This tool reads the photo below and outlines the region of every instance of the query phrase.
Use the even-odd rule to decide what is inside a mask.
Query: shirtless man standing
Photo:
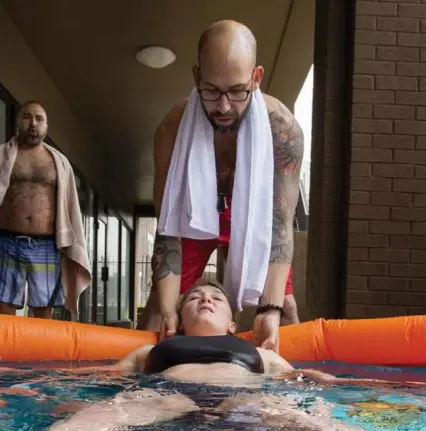
[[[259,88],[264,72],[262,67],[256,65],[256,41],[251,31],[244,25],[231,21],[220,21],[209,27],[199,40],[198,65],[193,68],[194,81],[206,115],[214,129],[214,146],[216,157],[218,192],[224,198],[223,207],[220,213],[220,236],[218,240],[198,240],[157,235],[152,263],[154,283],[151,304],[156,302],[157,294],[161,325],[161,336],[171,336],[176,332],[178,320],[176,312],[179,294],[190,288],[201,274],[211,253],[223,241],[229,241],[231,200],[236,159],[238,128],[251,104],[253,91]],[[253,328],[257,346],[278,350],[278,331],[287,281],[293,254],[293,218],[299,194],[300,167],[303,155],[303,133],[292,114],[279,100],[264,94],[272,132],[274,151],[274,168],[273,233],[268,273],[260,304]],[[186,100],[174,106],[156,130],[154,146],[155,171],[154,184],[154,200],[157,218],[159,215],[170,162],[178,129],[186,104]],[[143,318],[154,323],[152,310],[146,310],[152,319]]]
[[[60,274],[60,255],[55,243],[55,237],[57,173],[52,155],[42,144],[47,134],[48,126],[46,112],[38,102],[31,101],[24,104],[19,112],[17,140],[18,152],[13,168],[8,189],[0,206],[0,314],[15,314],[16,310],[24,307],[25,295],[25,286],[28,282],[28,305],[32,308],[34,317],[45,318],[52,318],[52,307],[64,306],[64,298]]]

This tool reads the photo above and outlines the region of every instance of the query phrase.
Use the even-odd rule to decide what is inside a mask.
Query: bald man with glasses
[[[232,197],[236,159],[238,130],[250,107],[254,91],[259,88],[264,72],[263,67],[256,65],[256,41],[252,33],[245,25],[232,21],[220,21],[210,26],[200,37],[198,49],[198,65],[193,67],[194,80],[205,115],[213,127],[218,199],[217,208],[219,215],[220,234],[218,238],[203,240],[166,236],[157,234],[152,262],[153,276],[153,289],[139,327],[143,329],[161,329],[161,337],[174,335],[178,328],[177,306],[180,295],[192,287],[196,280],[202,276],[210,256],[215,249],[221,249],[226,260],[230,240]],[[274,172],[272,244],[266,281],[253,327],[256,343],[261,347],[277,350],[280,320],[284,313],[283,307],[286,290],[292,295],[291,268],[293,253],[293,220],[299,193],[300,168],[303,156],[303,133],[291,112],[278,100],[268,95],[263,94],[269,116],[273,142]],[[170,163],[179,126],[187,103],[186,99],[174,107],[163,120],[156,131],[154,146],[155,171],[154,186],[154,200],[157,218],[159,216]]]

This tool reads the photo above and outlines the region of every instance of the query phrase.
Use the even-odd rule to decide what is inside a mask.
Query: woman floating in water
[[[349,426],[334,421],[331,416],[331,406],[319,399],[307,411],[298,407],[299,399],[291,395],[273,395],[262,388],[266,381],[265,377],[287,379],[302,376],[318,382],[333,384],[373,384],[378,381],[359,379],[342,379],[314,370],[296,370],[286,361],[273,351],[253,347],[249,342],[234,336],[236,328],[228,298],[220,284],[202,280],[182,297],[179,312],[181,323],[181,334],[165,340],[154,346],[144,346],[131,354],[112,369],[118,370],[158,374],[170,382],[170,387],[162,380],[161,389],[145,389],[118,394],[114,399],[83,409],[70,418],[51,426],[50,431],[81,430],[93,429],[100,430],[110,430],[125,426],[140,426],[172,420],[187,414],[199,412],[201,408],[213,415],[220,414],[232,421],[238,415],[245,420],[249,417],[261,426],[282,427],[293,430],[316,431],[355,430]],[[209,406],[205,405],[206,394],[200,384],[215,386],[215,402],[209,399]]]

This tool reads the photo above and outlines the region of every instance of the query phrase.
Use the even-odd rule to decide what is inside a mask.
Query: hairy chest
[[[57,181],[57,173],[55,164],[52,155],[46,150],[42,151],[33,152],[25,151],[19,151],[12,170],[11,179],[11,184],[16,184],[21,182],[32,183],[48,186],[54,186]]]

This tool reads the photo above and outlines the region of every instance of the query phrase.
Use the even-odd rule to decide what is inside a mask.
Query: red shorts
[[[180,293],[182,294],[191,288],[197,280],[201,278],[205,270],[211,255],[218,247],[220,247],[226,259],[229,245],[231,218],[231,200],[227,198],[228,209],[220,214],[220,236],[218,239],[204,240],[198,240],[182,238],[182,271]],[[290,270],[285,290],[286,295],[293,295],[292,276],[292,267]]]

